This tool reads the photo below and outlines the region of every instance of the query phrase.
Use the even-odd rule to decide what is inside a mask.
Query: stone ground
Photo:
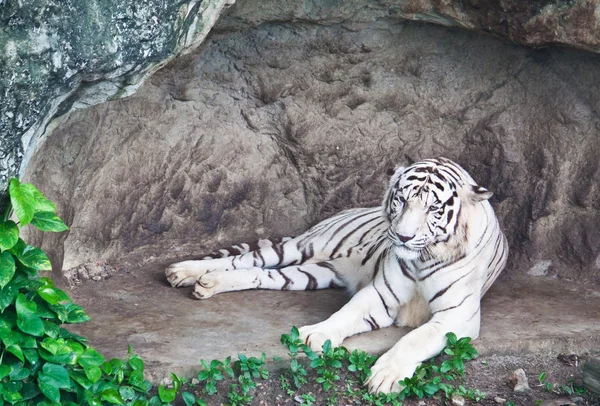
[[[88,337],[91,343],[107,357],[124,357],[128,344],[146,360],[149,379],[159,381],[171,372],[191,377],[198,371],[200,359],[221,359],[241,353],[258,356],[264,351],[269,358],[286,355],[285,349],[279,342],[280,334],[289,332],[292,325],[299,326],[319,322],[341,307],[348,299],[343,290],[328,290],[305,292],[253,291],[225,293],[204,301],[190,299],[191,288],[174,289],[169,286],[163,274],[164,264],[155,264],[132,272],[122,271],[100,281],[88,281],[68,291],[74,301],[83,306],[92,319],[89,323],[70,327],[72,331]],[[583,354],[600,350],[600,288],[594,286],[543,277],[514,277],[509,274],[500,278],[484,298],[481,337],[474,343],[482,356]],[[388,328],[347,339],[343,344],[350,349],[358,348],[380,355],[407,331],[400,328]]]

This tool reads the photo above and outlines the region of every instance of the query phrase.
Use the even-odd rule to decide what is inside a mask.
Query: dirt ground
[[[271,376],[251,392],[253,399],[251,404],[271,406],[300,404],[299,396],[311,393],[316,399],[312,405],[360,405],[373,404],[345,393],[351,378],[355,381],[354,390],[360,389],[357,378],[343,373],[336,387],[337,401],[327,403],[334,391],[324,392],[309,370],[308,383],[290,397],[282,387],[278,367],[288,360],[287,349],[278,342],[281,334],[289,332],[291,327],[313,324],[326,318],[342,306],[348,299],[342,290],[329,290],[304,292],[248,291],[218,295],[208,300],[198,301],[190,299],[190,289],[173,289],[165,281],[164,264],[154,264],[134,271],[107,273],[68,289],[75,303],[81,304],[93,320],[83,324],[69,326],[70,330],[89,338],[90,343],[108,358],[125,356],[128,344],[146,361],[147,378],[157,384],[173,372],[190,380],[197,376],[201,360],[236,358],[238,353],[256,357],[265,352],[268,360],[278,357],[284,361],[270,362]],[[551,392],[538,382],[539,374],[546,372],[547,381],[560,387],[578,383],[579,372],[587,354],[598,356],[600,349],[600,291],[598,287],[549,278],[514,278],[505,276],[499,280],[483,299],[482,334],[473,344],[482,355],[467,365],[464,387],[487,393],[483,400],[466,404],[497,405],[496,397],[518,405],[537,405],[539,400],[543,406],[576,405],[600,405],[599,399],[573,394]],[[350,350],[359,349],[379,355],[392,346],[406,331],[400,328],[391,327],[346,339],[343,344]],[[514,393],[509,378],[518,367],[526,371],[531,391],[521,394]],[[232,381],[221,381],[217,395],[203,398],[212,406],[230,403],[226,397]],[[419,400],[410,398],[403,405],[436,405],[451,404],[439,399]],[[200,395],[204,386],[199,384],[183,389]],[[576,353],[578,358],[567,356]],[[177,404],[184,404],[180,398]]]
[[[583,355],[568,354],[559,356],[539,355],[507,356],[487,356],[468,362],[464,379],[461,384],[468,389],[476,389],[485,393],[485,398],[479,401],[466,400],[466,405],[511,405],[510,400],[516,405],[528,406],[533,405],[553,406],[572,405],[600,405],[600,399],[587,391],[582,394],[575,392],[569,395],[564,389],[557,389],[564,386],[575,389],[581,385],[581,367],[587,357]],[[354,390],[361,389],[356,376],[345,370],[335,388],[325,392],[319,383],[315,383],[315,370],[309,370],[308,382],[290,396],[282,388],[280,377],[282,370],[271,372],[268,380],[258,380],[257,388],[251,391],[253,398],[250,405],[272,406],[301,404],[301,395],[310,394],[315,397],[314,405],[362,405],[377,404],[364,401],[359,397],[350,395],[347,389],[349,381]],[[196,397],[202,397],[209,406],[229,405],[227,396],[232,380],[219,381],[217,394],[208,396],[202,392],[203,383],[192,386],[187,385],[183,390],[193,392]],[[524,393],[516,393],[513,389],[514,385],[509,378],[518,367],[525,370],[531,390]],[[447,399],[425,399],[409,398],[401,402],[405,406],[416,406],[451,405],[451,401]],[[546,381],[557,386],[554,393],[540,383],[538,378],[544,371],[546,375]],[[185,405],[182,399],[178,398],[175,405]],[[329,404],[331,397],[336,394],[338,399]]]

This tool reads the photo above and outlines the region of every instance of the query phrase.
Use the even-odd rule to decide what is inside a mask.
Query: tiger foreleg
[[[338,277],[333,265],[326,262],[311,264],[307,264],[296,266],[290,266],[279,269],[264,269],[256,267],[244,269],[206,273],[199,277],[195,285],[193,296],[198,299],[206,299],[216,294],[225,292],[256,289],[283,290],[308,290],[321,289],[342,286],[343,282]]]
[[[360,290],[348,303],[326,320],[314,325],[302,327],[300,330],[300,334],[305,343],[310,346],[313,351],[321,351],[324,343],[329,339],[333,347],[339,346],[345,338],[357,334],[390,326],[394,321],[397,310],[397,308],[388,307],[380,293],[372,283],[366,287]]]
[[[387,393],[400,391],[402,387],[399,382],[411,377],[422,362],[440,353],[447,343],[446,334],[453,331],[459,338],[464,337],[476,338],[479,333],[480,320],[479,313],[479,297],[467,306],[463,306],[436,313],[430,321],[410,332],[403,337],[387,352],[380,357],[371,369],[372,373],[367,382],[370,391],[376,393]]]

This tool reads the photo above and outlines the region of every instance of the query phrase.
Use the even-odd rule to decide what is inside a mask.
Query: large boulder
[[[0,119],[0,196],[4,194],[8,179],[19,174],[35,150],[38,142],[56,126],[55,118],[64,117],[70,111],[132,94],[146,78],[175,56],[194,48],[204,40],[224,6],[232,4],[234,0],[179,0],[175,1],[155,0],[123,1],[45,0],[9,1],[0,1]]]
[[[487,36],[432,25],[384,19],[349,29],[348,22],[328,25],[281,23],[242,28],[232,18],[239,9],[234,9],[197,52],[177,59],[153,76],[134,96],[76,112],[48,138],[28,167],[26,179],[37,184],[59,207],[71,230],[59,236],[35,235],[35,241],[52,252],[56,267],[64,270],[99,262],[127,266],[197,254],[224,245],[263,237],[293,235],[342,209],[379,204],[393,167],[426,157],[445,156],[462,164],[480,184],[496,192],[492,200],[513,249],[508,274],[523,272],[585,280],[597,279],[600,266],[600,139],[597,135],[600,128],[600,56],[562,48],[534,51]]]

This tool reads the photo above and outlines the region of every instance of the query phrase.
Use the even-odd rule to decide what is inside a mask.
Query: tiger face
[[[398,168],[393,176],[383,204],[385,216],[389,222],[388,232],[387,236],[399,255],[407,259],[416,259],[426,250],[433,245],[446,242],[456,233],[460,213],[463,205],[488,199],[492,194],[485,189],[477,186],[470,176],[459,166],[451,161],[441,158],[419,162],[405,168]]]

